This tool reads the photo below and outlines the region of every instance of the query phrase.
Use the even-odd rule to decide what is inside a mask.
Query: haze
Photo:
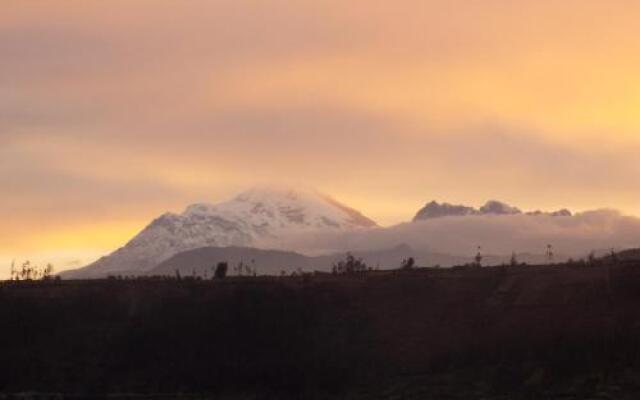
[[[349,0],[315,2],[287,0],[265,1],[64,1],[3,0],[0,15],[0,196],[0,267],[4,270],[12,258],[65,259],[68,266],[79,264],[120,246],[155,216],[200,201],[218,201],[259,182],[302,183],[328,193],[386,226],[408,220],[425,202],[434,199],[474,205],[495,198],[526,208],[583,210],[610,206],[630,215],[640,215],[638,175],[640,84],[640,3],[627,1],[452,1],[404,0],[392,2]]]

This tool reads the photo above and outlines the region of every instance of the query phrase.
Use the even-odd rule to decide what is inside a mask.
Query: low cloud
[[[316,253],[342,251],[358,251],[391,248],[405,243],[417,251],[443,253],[460,256],[469,256],[475,254],[477,247],[481,246],[484,254],[507,255],[514,251],[518,253],[545,254],[547,244],[551,244],[557,254],[574,257],[583,257],[593,250],[600,251],[612,248],[620,249],[640,246],[640,219],[623,215],[614,210],[599,210],[580,213],[570,217],[532,216],[524,215],[448,217],[410,223],[405,223],[387,228],[341,234],[329,234],[290,238],[284,242],[286,247],[309,253]]]

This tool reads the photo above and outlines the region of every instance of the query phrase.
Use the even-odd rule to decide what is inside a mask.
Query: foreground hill
[[[268,250],[244,247],[205,247],[178,253],[149,271],[147,275],[172,275],[179,273],[184,276],[191,275],[202,277],[213,276],[214,268],[218,262],[227,262],[231,269],[230,274],[241,263],[250,270],[248,274],[267,275],[277,276],[283,274],[290,274],[294,272],[330,272],[333,264],[345,257],[345,253],[339,253],[312,257],[293,252],[274,250]],[[353,252],[354,256],[361,258],[371,269],[393,269],[398,267],[405,258],[412,257],[419,262],[429,263],[424,265],[431,265],[452,266],[458,264],[462,264],[472,261],[467,257],[460,257],[428,252],[419,252],[406,245],[400,245],[389,249]]]
[[[203,397],[254,398],[255,394],[277,398],[482,398],[489,399],[552,398],[575,399],[593,398],[633,398],[640,386],[640,265],[620,263],[616,265],[429,269],[404,272],[373,272],[351,276],[311,275],[300,277],[228,278],[224,281],[182,280],[106,280],[39,283],[8,283],[0,286],[0,318],[9,329],[0,330],[0,392],[31,391],[89,395],[99,393],[204,393]]]

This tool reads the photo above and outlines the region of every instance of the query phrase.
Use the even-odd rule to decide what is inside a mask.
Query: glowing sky
[[[12,257],[87,259],[123,244],[153,217],[167,210],[178,211],[192,201],[220,201],[247,187],[262,182],[303,183],[329,193],[385,225],[408,219],[429,199],[478,205],[491,197],[526,208],[614,208],[640,216],[640,162],[640,1],[396,0],[301,0],[166,0],[65,1],[3,0],[0,9],[0,230],[0,270]]]

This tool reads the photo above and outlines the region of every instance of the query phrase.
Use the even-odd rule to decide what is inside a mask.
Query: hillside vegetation
[[[565,398],[584,398],[586,394],[603,393],[620,397],[639,390],[640,320],[640,265],[620,262],[616,265],[532,266],[374,271],[345,275],[320,274],[291,277],[229,277],[223,280],[163,279],[21,282],[6,282],[0,288],[0,355],[0,393],[27,392],[81,394],[103,393],[194,393],[203,396],[341,398],[467,398],[471,397],[508,398],[561,395]]]

